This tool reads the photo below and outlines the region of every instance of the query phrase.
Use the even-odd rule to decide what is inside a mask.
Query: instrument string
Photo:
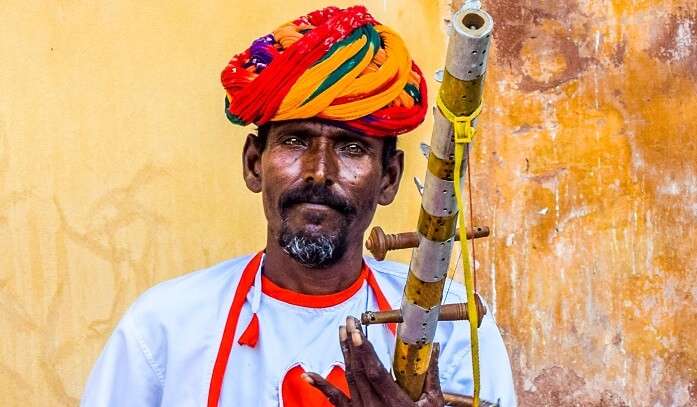
[[[448,286],[444,296],[443,297],[441,303],[441,305],[445,303],[446,299],[448,296],[454,279],[455,273],[456,273],[462,256],[462,252],[461,251],[458,253],[458,257],[451,271],[448,272],[448,278],[451,280],[448,282]]]
[[[466,151],[467,162],[468,184],[469,207],[470,223],[470,229],[473,230],[473,226],[474,224],[472,183],[471,176],[470,153],[469,148]],[[441,304],[445,304],[446,299],[449,294],[455,274],[460,265],[462,257],[462,251],[460,250],[453,268],[448,273],[449,282],[441,303]],[[476,256],[474,238],[471,239],[472,261],[474,265],[473,275],[474,289],[477,290]]]

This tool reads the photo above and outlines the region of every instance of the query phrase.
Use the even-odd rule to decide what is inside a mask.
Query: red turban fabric
[[[232,123],[244,125],[252,123],[261,126],[267,122],[316,118],[332,121],[344,127],[372,137],[395,136],[412,130],[423,121],[427,107],[427,92],[425,80],[417,65],[411,60],[403,40],[389,28],[377,22],[362,5],[344,9],[331,7],[316,11],[281,26],[271,33],[255,40],[247,50],[233,57],[221,74],[221,80],[226,92],[226,114]]]

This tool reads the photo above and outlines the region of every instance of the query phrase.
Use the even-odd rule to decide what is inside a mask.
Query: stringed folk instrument
[[[421,190],[422,203],[416,232],[396,235],[385,235],[381,229],[374,229],[366,244],[378,259],[384,258],[385,252],[392,249],[414,247],[401,307],[390,312],[366,312],[362,317],[363,324],[399,322],[392,369],[397,382],[415,401],[421,395],[429,363],[438,320],[466,319],[479,322],[470,324],[473,361],[474,396],[446,395],[446,401],[452,405],[479,405],[479,370],[477,329],[485,310],[475,292],[466,239],[488,236],[487,228],[466,228],[464,221],[461,188],[467,166],[469,147],[475,130],[476,118],[481,110],[483,89],[493,23],[491,16],[484,11],[474,8],[460,10],[453,14],[445,67],[434,113],[434,126],[430,147],[423,148],[428,157],[427,173]],[[441,306],[453,245],[457,240],[461,246],[468,300],[466,304]],[[461,229],[455,230],[459,218]],[[480,405],[494,405],[482,401]]]

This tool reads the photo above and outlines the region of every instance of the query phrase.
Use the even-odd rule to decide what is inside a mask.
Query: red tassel
[[[258,342],[259,334],[259,323],[258,318],[256,313],[254,313],[251,320],[249,324],[237,342],[241,345],[245,345],[254,348]]]

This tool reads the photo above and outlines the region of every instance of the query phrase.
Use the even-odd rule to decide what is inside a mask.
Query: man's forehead
[[[269,134],[278,136],[286,134],[294,134],[308,136],[312,137],[316,136],[345,137],[352,138],[371,139],[359,133],[342,127],[332,122],[317,120],[294,120],[292,121],[278,122],[270,124]]]

